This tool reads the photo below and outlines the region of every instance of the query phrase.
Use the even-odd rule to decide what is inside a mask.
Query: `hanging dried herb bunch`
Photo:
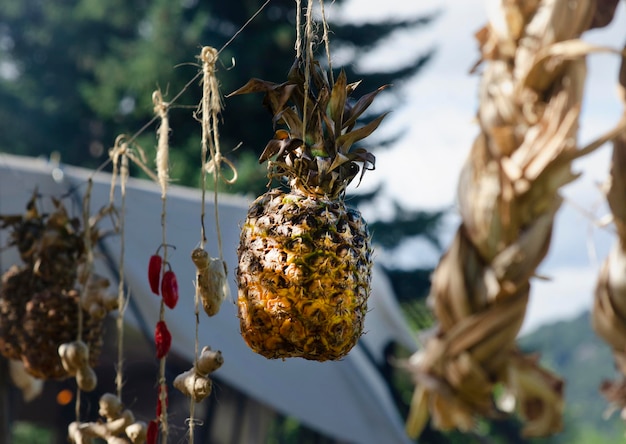
[[[85,305],[81,304],[83,312],[83,339],[90,349],[89,360],[92,367],[97,362],[101,346],[103,317],[116,306],[105,293],[108,283],[105,279],[81,276],[81,267],[84,263],[86,251],[80,219],[70,217],[62,201],[52,198],[52,211],[48,213],[39,211],[40,200],[36,191],[27,204],[25,213],[21,215],[0,215],[0,228],[10,230],[8,246],[16,247],[23,262],[22,266],[14,265],[2,275],[2,288],[0,292],[0,353],[10,359],[21,360],[30,374],[40,379],[61,378],[70,376],[63,366],[57,348],[62,344],[73,341],[77,338],[79,319],[78,306],[82,287],[87,286]],[[93,244],[101,236],[95,228],[92,232]]]

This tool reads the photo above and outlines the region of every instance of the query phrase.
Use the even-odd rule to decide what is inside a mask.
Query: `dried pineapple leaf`
[[[348,84],[346,88],[347,94],[349,96],[351,95],[362,82],[362,80],[357,80],[359,81],[352,82]]]
[[[307,146],[313,148],[313,151],[319,151],[313,154],[316,156],[325,156],[328,154],[324,152],[324,134],[322,120],[320,115],[318,103],[313,103],[311,112],[306,122],[306,131],[304,140]]]
[[[345,71],[342,69],[334,85],[331,93],[327,111],[328,115],[335,125],[333,127],[334,135],[340,135],[342,128],[342,124],[346,101],[348,96],[347,77]]]
[[[354,143],[367,137],[376,130],[382,121],[386,116],[388,112],[381,115],[366,125],[362,127],[342,135],[337,138],[336,145],[338,147],[340,152],[344,153],[344,154],[348,152],[350,148]]]
[[[378,89],[363,96],[354,104],[354,106],[350,107],[348,112],[344,112],[344,118],[345,120],[342,125],[343,128],[348,128],[349,131],[353,127],[357,120],[363,113],[372,103],[375,98],[378,94],[390,85],[385,85],[378,88]]]
[[[289,71],[287,77],[287,82],[296,86],[295,87],[291,96],[292,101],[296,107],[301,113],[304,107],[304,73],[300,67],[302,64],[302,59],[296,58]]]
[[[343,154],[339,153],[337,153],[337,154],[334,158],[332,163],[329,168],[331,171],[337,168],[347,162],[350,162],[351,160],[349,157]]]
[[[245,85],[226,96],[227,98],[238,95],[261,92],[265,92],[264,105],[270,108],[273,113],[275,114],[284,108],[285,105],[292,96],[296,87],[296,85],[287,82],[287,83],[278,84],[260,79],[254,78],[248,81]]]
[[[363,167],[361,170],[361,174],[359,178],[359,184],[361,182],[365,172],[366,171],[375,169],[375,156],[371,153],[366,150],[361,148],[354,151],[348,155],[351,160],[362,163]]]
[[[325,113],[322,113],[321,116],[324,125],[327,130],[324,135],[324,143],[326,151],[329,156],[333,156],[337,154],[336,143],[336,137],[341,133],[335,133],[334,131],[335,125],[331,118]]]
[[[261,155],[259,158],[259,164],[264,162],[275,155],[279,155],[277,156],[280,157],[285,153],[287,153],[297,148],[302,145],[302,140],[298,139],[286,138],[277,138],[275,137],[268,142]]]
[[[252,93],[261,92],[266,92],[274,90],[277,85],[276,83],[271,82],[256,78],[251,78],[245,85],[234,91],[226,95],[227,98],[237,95]]]
[[[321,68],[320,64],[317,60],[313,60],[312,65],[311,74],[312,74],[311,78],[315,87],[318,91],[326,88],[329,84],[328,78],[325,70]]]
[[[302,120],[299,114],[291,107],[285,108],[274,116],[273,121],[274,126],[281,123],[286,125],[289,129],[293,137],[301,137],[302,126],[303,124]]]

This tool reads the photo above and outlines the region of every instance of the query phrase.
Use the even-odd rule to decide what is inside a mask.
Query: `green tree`
[[[221,49],[256,12],[261,2],[245,1],[215,2],[152,0],[111,1],[87,0],[68,0],[53,2],[0,0],[0,116],[3,126],[0,136],[0,151],[37,156],[59,150],[65,163],[94,167],[106,159],[107,151],[119,133],[132,134],[153,117],[152,93],[157,87],[163,91],[165,100],[171,99],[198,72],[197,57],[201,46],[208,45]],[[242,85],[252,76],[282,82],[294,58],[296,3],[292,0],[273,0],[221,53],[218,76],[223,92],[230,92]],[[273,132],[270,118],[255,95],[227,99],[221,131],[223,151],[233,150],[241,141],[243,148],[228,154],[239,165],[242,180],[228,191],[258,192],[264,183],[264,170],[257,165],[256,158]],[[354,47],[354,59],[345,65],[350,79],[363,79],[362,91],[412,77],[432,55],[416,53],[414,62],[401,69],[377,72],[356,72],[353,63],[363,51],[374,47],[397,30],[427,25],[434,15],[372,24],[332,24],[333,48]],[[190,86],[171,113],[172,176],[179,178],[181,184],[194,185],[198,176],[194,173],[199,155],[199,125],[191,116],[201,94],[198,81]],[[156,143],[152,132],[139,140],[148,150]]]

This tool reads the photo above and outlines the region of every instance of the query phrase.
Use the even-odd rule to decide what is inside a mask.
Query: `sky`
[[[365,176],[362,188],[373,187],[383,181],[386,192],[410,208],[434,210],[452,208],[448,223],[443,234],[444,244],[449,241],[458,224],[458,216],[454,209],[458,176],[478,129],[474,121],[477,105],[478,75],[470,75],[469,70],[478,57],[478,47],[473,34],[486,23],[485,1],[426,0],[414,3],[403,0],[386,0],[382,9],[381,3],[373,0],[349,0],[341,10],[332,12],[341,20],[360,21],[375,21],[394,16],[415,16],[425,13],[440,12],[431,24],[416,31],[400,33],[380,48],[358,62],[363,69],[371,69],[384,64],[390,65],[408,63],[414,55],[432,48],[436,50],[434,58],[411,82],[400,86],[406,103],[393,112],[383,131],[403,131],[403,139],[390,149],[377,151],[376,170]],[[599,227],[597,223],[609,213],[600,187],[606,180],[609,169],[611,145],[606,145],[595,153],[574,164],[574,170],[581,172],[583,176],[563,189],[565,202],[557,216],[551,250],[537,272],[550,280],[533,279],[530,303],[521,333],[528,333],[543,324],[573,317],[592,307],[593,291],[600,266],[615,239],[609,227]],[[590,55],[579,137],[580,144],[588,142],[612,127],[623,112],[614,87],[620,59],[614,55]],[[586,33],[583,40],[620,48],[626,40],[626,4],[621,2],[612,26]],[[436,264],[439,257],[437,252],[423,244],[407,245],[405,254],[398,255],[416,264]]]

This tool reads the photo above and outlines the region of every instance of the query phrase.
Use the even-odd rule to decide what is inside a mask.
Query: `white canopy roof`
[[[225,362],[215,375],[246,394],[274,408],[281,413],[291,415],[310,427],[339,440],[362,443],[406,443],[413,442],[405,436],[403,420],[395,407],[386,384],[370,358],[382,360],[382,348],[390,341],[397,341],[413,352],[415,341],[401,314],[385,275],[375,267],[372,293],[365,325],[366,333],[356,347],[342,361],[321,363],[300,359],[268,360],[252,352],[241,338],[235,303],[236,287],[233,277],[240,224],[244,220],[249,200],[245,198],[221,195],[219,209],[225,260],[228,264],[231,296],[223,305],[218,315],[208,319],[202,312],[199,328],[200,347],[208,345],[223,352]],[[147,262],[162,240],[160,218],[162,206],[159,187],[148,181],[130,180],[126,194],[124,275],[132,300],[127,319],[129,323],[152,332],[159,315],[160,300],[149,289],[147,278]],[[171,186],[167,198],[167,242],[177,247],[168,251],[168,259],[177,275],[180,289],[180,299],[176,309],[166,311],[166,320],[173,337],[172,349],[178,354],[193,361],[195,329],[193,280],[196,272],[189,256],[200,240],[200,190]],[[75,188],[79,203],[85,193],[87,179],[92,176],[92,171],[66,166],[55,166],[44,160],[0,154],[0,214],[20,214],[36,186],[43,196],[60,196]],[[120,259],[120,235],[103,239],[96,272],[112,277]],[[92,197],[92,214],[108,203],[110,187],[110,175],[98,174],[94,178]],[[207,249],[212,256],[218,256],[211,193],[206,204]],[[4,269],[19,260],[14,251],[2,251],[0,266]],[[5,232],[0,238],[4,246],[6,239]],[[77,204],[76,215],[81,215]],[[117,207],[120,201],[117,189]]]

